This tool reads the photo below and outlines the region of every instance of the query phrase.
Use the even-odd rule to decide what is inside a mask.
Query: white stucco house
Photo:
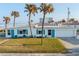
[[[79,38],[79,22],[73,21],[75,22],[71,22],[67,23],[69,22],[61,23],[56,22],[50,23],[44,23],[44,34],[43,32],[45,38],[46,37],[74,37]],[[5,30],[6,29],[0,29],[0,38],[7,38],[20,37],[30,37],[30,30],[29,26],[24,26],[20,27],[16,27],[15,29],[13,28],[8,28],[8,31],[6,35]],[[33,25],[32,26],[33,37],[41,37],[42,33],[41,29],[42,31],[41,27],[42,29],[41,23],[37,23]]]

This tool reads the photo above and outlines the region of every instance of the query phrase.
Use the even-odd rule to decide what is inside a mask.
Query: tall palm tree
[[[42,37],[43,39],[43,37],[44,29],[43,31],[44,27],[44,23],[46,14],[49,13],[49,14],[54,11],[54,9],[52,5],[53,4],[42,3],[39,8],[40,12],[44,13],[43,14],[43,18],[42,25]],[[42,43],[42,39],[41,40],[41,45]]]
[[[29,22],[30,32],[30,36],[33,37],[32,33],[31,22],[31,17],[32,13],[34,16],[36,12],[37,14],[37,9],[36,5],[32,4],[25,4],[25,11],[23,12],[28,12],[27,16],[29,16]]]
[[[13,26],[15,29],[15,19],[20,16],[20,15],[18,11],[12,11],[11,16],[14,16],[14,21]]]
[[[3,20],[5,23],[5,30],[6,36],[8,32],[7,33],[8,28],[7,30],[7,25],[10,21],[10,17],[2,17],[5,19]]]

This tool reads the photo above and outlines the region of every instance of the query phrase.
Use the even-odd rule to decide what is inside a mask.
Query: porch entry
[[[55,37],[55,30],[48,30],[48,36]]]
[[[11,32],[11,36],[13,39],[14,35],[14,30],[12,28]]]

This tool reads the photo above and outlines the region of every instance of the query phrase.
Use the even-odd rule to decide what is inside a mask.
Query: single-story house
[[[44,29],[43,36],[46,37],[79,37],[79,22],[66,23],[58,24],[54,22],[55,23],[44,23]],[[7,32],[6,34],[5,29],[0,29],[0,38],[7,38],[20,37],[30,37],[30,30],[29,26],[25,26],[23,27],[9,28],[8,27]],[[32,26],[33,37],[41,37],[42,33],[42,28],[41,23],[37,23]]]

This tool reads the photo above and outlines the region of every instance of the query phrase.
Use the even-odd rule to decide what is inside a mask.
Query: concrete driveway
[[[59,39],[62,44],[68,49],[70,53],[66,54],[67,55],[79,56],[79,39],[77,39],[74,37],[64,37],[60,39]]]
[[[79,44],[79,39],[77,39],[74,37],[62,37],[61,39],[68,42],[72,44],[77,45]]]
[[[69,49],[72,48],[79,48],[79,39],[77,39],[74,37],[64,37],[60,39],[61,43],[67,48]]]

